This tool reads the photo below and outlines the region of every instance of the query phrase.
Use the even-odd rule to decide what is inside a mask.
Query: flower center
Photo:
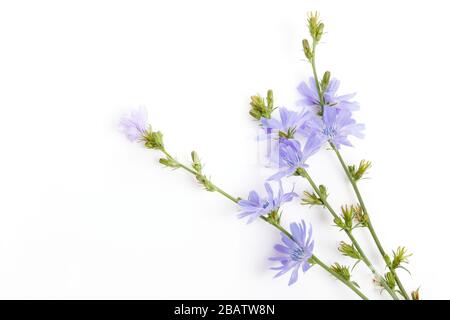
[[[293,250],[290,255],[291,259],[295,261],[299,261],[303,259],[305,255],[305,253],[303,249],[302,248],[298,248],[294,250]]]
[[[337,134],[337,132],[336,128],[332,127],[325,127],[322,132],[323,132],[323,134],[327,136],[329,139],[333,139]]]

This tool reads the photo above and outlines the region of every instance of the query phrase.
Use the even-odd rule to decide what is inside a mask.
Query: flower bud
[[[328,71],[326,71],[323,76],[321,82],[321,88],[322,92],[325,92],[328,87],[330,81],[331,73]]]
[[[197,153],[195,152],[197,151],[192,151],[191,154],[192,163],[192,167],[195,171],[200,173],[202,169],[202,165],[199,158]]]
[[[361,260],[361,256],[354,246],[346,243],[343,241],[342,240],[338,249],[343,255],[357,260]]]
[[[305,56],[310,62],[312,58],[313,57],[311,48],[310,47],[309,43],[307,39],[303,39],[302,41],[303,49]]]
[[[324,24],[322,23],[320,23],[317,28],[316,27],[314,39],[318,42],[321,40],[323,33],[324,28]]]
[[[273,108],[273,91],[269,89],[267,92],[267,96],[266,98],[267,102],[267,106],[269,110],[272,110]]]
[[[175,169],[180,167],[179,163],[175,160],[170,158],[160,158],[158,162],[165,166],[175,168]]]

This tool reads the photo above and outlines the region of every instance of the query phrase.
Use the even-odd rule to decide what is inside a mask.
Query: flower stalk
[[[397,284],[401,294],[406,300],[410,300],[409,296],[396,272],[395,268],[393,268],[391,263],[388,263],[389,257],[386,253],[378,237],[372,224],[366,207],[358,187],[354,178],[350,172],[349,168],[343,159],[336,145],[331,142],[329,144],[337,156],[341,165],[344,170],[346,175],[352,186],[366,219],[366,224],[373,239],[381,255]],[[318,42],[312,33],[313,43],[309,61],[311,65],[318,95],[321,109],[318,116],[324,115],[323,114],[325,104],[324,93],[326,87],[322,86],[317,75],[316,60],[316,47]],[[381,281],[380,282],[383,286],[391,295],[394,299],[395,293],[392,289],[390,289],[384,278],[380,277]],[[345,230],[349,237],[353,237],[350,233]],[[365,170],[370,166],[370,162],[366,166]],[[311,22],[310,24],[310,30],[311,28]]]
[[[348,280],[321,261],[316,255],[312,255],[311,260],[314,263],[318,265],[327,272],[341,282],[356,294],[363,300],[368,300],[368,297],[363,294],[355,285],[355,284]],[[163,148],[159,150],[164,153],[166,157],[178,165],[178,168],[181,168],[186,171],[197,177],[199,173],[193,169],[185,165],[177,160],[172,156]],[[266,217],[264,216],[259,216],[262,220],[272,225],[287,236],[292,239],[292,235],[284,228],[279,223],[275,223]],[[238,203],[238,198],[232,196],[226,192],[222,189],[218,187],[210,181],[208,182],[213,186],[214,190],[230,200],[235,203]]]

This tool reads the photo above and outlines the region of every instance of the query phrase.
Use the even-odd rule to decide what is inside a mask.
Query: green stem
[[[329,273],[346,285],[348,287],[364,300],[369,300],[352,282],[345,279],[339,274],[334,271],[330,268],[317,257],[318,256],[313,255],[311,258],[312,261],[316,263]],[[266,217],[262,216],[261,218],[265,221],[271,224],[291,239],[293,239],[292,235],[285,229],[280,225],[278,224],[274,224],[270,223]]]
[[[312,255],[311,259],[329,273],[349,288],[360,297],[365,300],[369,300],[354,284],[349,281],[345,279],[340,275],[332,270],[317,257],[318,256]],[[179,167],[196,176],[199,174],[196,171],[183,164],[179,162],[173,157],[165,150],[163,148],[162,152],[170,159],[177,163]],[[278,223],[273,223],[268,220],[269,219],[261,215],[261,219],[273,226],[285,234],[290,238],[293,239],[292,235]],[[238,199],[232,196],[211,182],[211,184],[214,188],[214,190],[218,192],[227,198],[235,203],[238,203]]]
[[[371,221],[369,214],[362,197],[356,182],[351,175],[348,168],[339,151],[333,143],[330,143],[331,146],[338,158],[341,165],[345,172],[347,177],[351,184],[361,207],[367,218],[367,226],[372,237],[378,249],[391,273],[392,273],[401,292],[403,297],[408,300],[410,300],[409,296],[406,291],[395,270],[386,260],[389,258],[384,249],[376,233]]]
[[[324,99],[323,94],[321,91],[321,87],[319,82],[319,78],[318,78],[315,60],[315,54],[317,42],[313,39],[312,57],[310,62],[311,64],[315,82],[317,89],[320,102],[321,110],[321,114],[323,114],[323,107],[325,103]]]
[[[342,278],[343,277],[335,272],[315,256],[312,256],[312,260],[324,269],[335,277],[342,282],[364,300],[370,300],[352,283]]]
[[[353,235],[351,231],[347,229],[343,229],[361,256],[362,260],[375,276],[377,280],[379,280],[382,285],[391,296],[394,300],[398,300],[398,298],[394,291],[390,288],[384,279],[376,270],[370,261],[365,254],[363,250],[356,239]],[[304,176],[308,181],[311,186],[319,197],[323,204],[328,210],[330,212],[334,219],[339,219],[338,215],[331,206],[315,183],[305,169],[303,170]]]
[[[333,144],[331,144],[337,155],[350,181],[351,182],[362,208],[366,214],[369,220],[368,225],[371,234],[374,239],[379,250],[385,260],[386,254],[378,238],[372,225],[363,201],[355,182],[353,180],[349,174],[348,169],[338,151]],[[317,43],[313,38],[313,44],[312,57],[310,61],[311,64],[317,90],[320,102],[321,114],[323,114],[323,110],[325,103],[324,96],[320,85],[319,80],[317,73],[315,59],[316,47]],[[405,299],[409,300],[409,297],[400,281],[400,280],[395,271],[391,266],[388,266],[394,277],[399,287],[401,292]]]

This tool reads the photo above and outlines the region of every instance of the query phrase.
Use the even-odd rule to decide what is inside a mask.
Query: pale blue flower
[[[292,199],[299,196],[295,192],[291,192],[285,193],[284,192],[281,182],[279,184],[278,194],[275,196],[273,190],[270,184],[266,182],[265,187],[267,193],[267,197],[260,197],[256,191],[252,191],[249,193],[248,200],[239,200],[238,203],[241,209],[239,213],[238,218],[244,218],[248,217],[248,223],[250,223],[261,216],[264,216],[274,211],[278,211],[282,204],[288,202],[292,201]]]
[[[348,94],[340,96],[336,94],[340,84],[340,82],[337,78],[331,78],[329,84],[323,95],[324,97],[324,101],[326,106],[332,106],[336,108],[345,110],[354,111],[359,109],[359,102],[351,101],[357,93]],[[303,97],[299,102],[301,105],[311,107],[313,111],[317,112],[321,110],[319,97],[315,80],[311,77],[308,84],[305,82],[303,82],[296,88]]]
[[[294,223],[290,224],[290,229],[292,238],[281,232],[281,239],[283,244],[278,244],[274,247],[277,252],[282,254],[281,256],[271,257],[269,260],[281,262],[280,266],[271,268],[272,270],[276,270],[280,271],[274,277],[278,277],[292,270],[291,276],[289,281],[289,285],[294,284],[298,278],[298,272],[300,268],[305,273],[311,266],[308,260],[313,256],[314,242],[312,239],[312,226],[307,230],[306,224],[302,219],[301,223]]]
[[[314,118],[308,122],[308,126],[313,134],[316,133],[322,140],[332,142],[338,149],[342,145],[353,146],[347,137],[354,136],[360,138],[364,137],[363,131],[365,127],[364,124],[359,124],[353,119],[350,111],[346,110],[340,110],[333,107],[329,107],[325,106],[324,109],[323,116]]]
[[[138,110],[133,110],[130,114],[122,117],[119,124],[121,130],[130,141],[136,141],[142,138],[146,131],[148,126],[147,121],[147,111],[145,107],[141,106]]]

